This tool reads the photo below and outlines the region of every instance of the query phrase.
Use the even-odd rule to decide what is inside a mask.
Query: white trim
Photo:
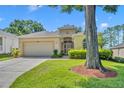
[[[27,36],[23,37],[23,36],[18,38],[22,39],[21,38],[23,39],[24,37],[24,39],[27,38],[40,38],[44,37],[42,38],[47,37],[45,38],[54,37],[61,37],[61,35],[56,35],[58,36],[33,36],[27,37],[29,36],[25,37]]]

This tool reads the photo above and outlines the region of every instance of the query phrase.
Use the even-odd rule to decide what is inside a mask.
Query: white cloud
[[[3,18],[0,17],[0,22],[3,21]]]
[[[108,17],[109,20],[113,19],[112,18],[112,16]]]
[[[41,5],[30,5],[28,8],[30,12],[36,11],[37,10],[41,8],[42,7],[44,6]]]
[[[98,18],[96,18],[96,21],[98,21]]]
[[[85,21],[83,21],[83,26],[85,26]]]
[[[84,27],[81,29],[85,30],[85,21],[83,21],[83,24],[82,22],[81,27]]]
[[[98,21],[98,17],[96,15],[96,21]]]
[[[107,23],[101,23],[100,26],[102,28],[106,28],[110,25]]]

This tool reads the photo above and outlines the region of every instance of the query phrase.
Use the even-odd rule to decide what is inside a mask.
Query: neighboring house
[[[17,36],[3,31],[0,31],[0,54],[6,53],[10,53],[12,48],[18,48],[18,40]]]
[[[124,43],[120,44],[112,48],[111,48],[113,52],[113,57],[124,57]]]
[[[75,27],[71,25],[66,25],[60,28],[58,28],[58,31],[54,32],[49,32],[45,31],[33,33],[25,35],[19,37],[19,47],[22,52],[22,56],[50,56],[52,55],[54,50],[57,49],[60,53],[62,50],[65,54],[70,49],[82,49],[83,47],[82,40],[83,42],[83,34],[82,32],[76,33],[77,30],[76,27]]]

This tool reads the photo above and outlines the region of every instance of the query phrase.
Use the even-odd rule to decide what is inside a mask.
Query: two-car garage
[[[22,53],[22,56],[37,57],[44,56],[42,57],[47,56],[51,56],[52,55],[54,50],[57,49],[59,52],[61,47],[60,46],[60,39],[55,37],[39,37],[41,38],[37,37],[35,38],[20,38],[19,47]]]
[[[54,49],[54,42],[26,42],[28,43],[24,43],[24,56],[48,56],[52,55],[52,53]]]
[[[60,53],[61,47],[60,35],[59,37],[58,34],[59,33],[54,32],[40,31],[42,32],[30,33],[32,34],[23,35],[19,37],[19,49],[21,50],[22,54],[22,56],[36,57],[45,56],[50,56],[52,55],[54,50],[57,49]]]

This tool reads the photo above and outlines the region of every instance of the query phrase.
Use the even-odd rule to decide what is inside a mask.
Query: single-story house
[[[113,52],[113,57],[124,57],[124,43],[122,43],[118,45],[112,48],[111,48]]]
[[[12,48],[18,48],[18,37],[15,35],[2,31],[0,31],[0,54],[6,53],[10,53]]]
[[[43,31],[29,34],[25,35],[19,36],[19,49],[21,50],[22,54],[22,56],[50,56],[54,53],[53,52],[55,49],[59,51],[59,52],[64,51],[62,52],[67,53],[68,50],[73,48],[74,49],[82,49],[83,47],[83,42],[82,44],[83,38],[83,33],[81,32],[77,32],[77,31],[76,27],[75,27],[71,25],[65,25],[65,26],[58,28],[58,30],[54,32]]]

